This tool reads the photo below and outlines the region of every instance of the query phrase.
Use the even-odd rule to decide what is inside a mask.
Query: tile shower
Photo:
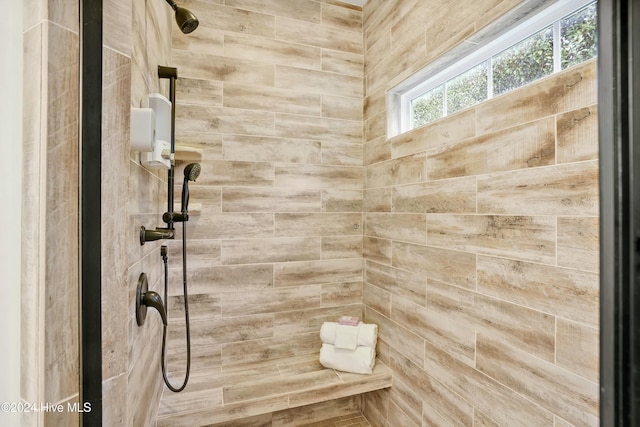
[[[593,61],[417,130],[390,139],[386,137],[386,91],[518,3],[489,0],[472,4],[369,0],[363,10],[335,1],[291,0],[193,0],[182,2],[202,21],[199,29],[187,37],[175,30],[170,11],[162,0],[105,1],[103,161],[103,263],[114,267],[103,272],[103,382],[105,425],[148,425],[156,417],[162,389],[161,376],[147,376],[146,365],[159,365],[160,319],[137,328],[132,303],[138,274],[147,272],[158,292],[162,269],[157,245],[138,246],[137,227],[159,225],[167,193],[162,172],[144,170],[128,147],[128,112],[147,92],[167,92],[153,75],[159,64],[178,67],[177,143],[201,150],[203,171],[191,190],[191,204],[201,210],[189,223],[194,369],[204,370],[319,351],[318,325],[341,315],[358,315],[380,326],[379,356],[395,373],[392,389],[368,394],[355,404],[374,426],[469,425],[598,425],[598,169],[595,65]],[[44,377],[50,387],[77,382],[77,346],[69,345],[58,378]],[[56,7],[52,7],[48,46],[76,49],[73,26],[56,26]],[[180,321],[175,320],[169,364],[179,373],[184,359]],[[59,303],[73,305],[74,288],[64,289]],[[67,326],[52,322],[46,332],[64,335]],[[72,399],[78,388],[66,387],[55,398]],[[54,104],[45,119],[54,125],[60,104]],[[169,301],[179,311],[179,297]],[[46,282],[51,292],[60,285]],[[264,418],[265,425],[281,425]]]

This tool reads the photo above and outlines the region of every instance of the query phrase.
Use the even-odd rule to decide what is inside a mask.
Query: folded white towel
[[[320,353],[319,361],[324,367],[334,369],[341,371],[359,374],[371,374],[375,365],[375,359],[376,353],[375,348],[359,346],[354,350],[337,349],[334,345],[323,343]]]
[[[358,326],[347,326],[352,328],[357,328],[357,346],[363,346],[375,348],[377,341],[377,324],[367,324],[360,322]],[[347,325],[340,325],[336,322],[324,322],[321,327],[320,334],[321,342],[329,344],[336,345],[336,340],[337,336],[336,334],[338,326],[345,326]]]
[[[356,326],[344,325],[338,324],[336,329],[335,340],[334,345],[336,349],[340,349],[355,350],[358,345],[358,332],[359,328]]]

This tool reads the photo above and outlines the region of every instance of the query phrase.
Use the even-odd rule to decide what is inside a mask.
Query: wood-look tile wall
[[[365,410],[373,425],[579,425],[597,425],[598,327],[597,107],[595,97],[595,64],[587,64],[391,140],[385,137],[385,91],[518,2],[486,1],[467,8],[451,3],[434,8],[431,2],[369,0],[364,12],[335,1],[190,0],[182,2],[200,18],[200,28],[189,36],[177,32],[167,5],[137,0],[109,4],[105,40],[105,208],[104,263],[115,267],[105,273],[104,314],[104,370],[105,422],[110,425],[146,425],[154,420],[161,389],[160,375],[148,375],[147,367],[159,364],[160,320],[152,313],[143,329],[136,326],[132,302],[138,275],[145,271],[158,292],[162,273],[157,243],[138,246],[138,226],[157,227],[167,199],[163,172],[144,170],[127,146],[128,112],[147,93],[168,90],[154,75],[158,63],[179,68],[177,142],[201,149],[203,172],[191,189],[192,218],[188,230],[194,370],[204,371],[319,350],[318,329],[322,322],[343,315],[362,315],[380,325],[379,355],[394,369],[394,388],[365,396]],[[171,304],[170,371],[180,377],[185,357],[181,318],[179,247],[172,241]],[[165,36],[173,30],[172,49]],[[125,227],[117,220],[129,217]]]
[[[102,241],[103,282],[102,287],[103,395],[103,424],[113,426],[154,425],[163,384],[159,364],[161,348],[161,322],[155,311],[150,312],[143,327],[137,327],[135,312],[135,295],[138,278],[142,272],[147,274],[151,289],[161,293],[162,268],[159,247],[162,242],[151,242],[141,247],[138,236],[141,224],[150,229],[162,225],[161,216],[166,209],[166,171],[141,167],[138,152],[130,151],[130,108],[139,106],[147,93],[160,92],[167,95],[167,88],[157,78],[157,65],[169,65],[171,44],[172,10],[163,2],[152,2],[141,0],[118,0],[105,3],[104,18],[103,76]]]
[[[365,396],[365,414],[374,426],[464,425],[539,426],[565,425],[598,426],[598,327],[599,294],[598,177],[596,63],[591,61],[394,138],[384,136],[386,91],[518,3],[493,1],[471,3],[368,0],[363,11],[365,60],[364,142],[365,184],[363,211],[365,278],[363,293],[366,320],[380,324],[380,354],[393,370],[394,387]]]
[[[199,17],[200,27],[188,36],[174,29],[171,65],[178,67],[176,129],[176,143],[202,150],[202,171],[197,181],[189,186],[192,212],[187,231],[193,371],[218,370],[223,366],[244,364],[320,351],[319,330],[323,321],[335,320],[342,315],[362,316],[363,274],[362,242],[363,232],[362,204],[364,179],[362,156],[363,45],[361,8],[334,1],[294,0],[236,0],[216,1],[189,0],[182,3]],[[172,292],[171,300],[170,371],[181,377],[185,363],[183,307],[179,241],[173,241],[170,253]],[[182,177],[182,161],[175,176]]]
[[[78,293],[79,280],[78,263],[78,208],[79,204],[78,177],[78,158],[79,142],[78,129],[80,44],[77,1],[47,3],[39,0],[24,1],[23,42],[23,136],[22,219],[21,342],[21,398],[26,402],[38,403],[43,402],[59,403],[76,402],[79,388]],[[78,425],[78,413],[39,413],[26,411],[21,414],[21,426],[49,425]]]

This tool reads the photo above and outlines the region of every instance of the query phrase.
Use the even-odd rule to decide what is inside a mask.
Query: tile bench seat
[[[390,387],[392,383],[392,375],[390,369],[378,360],[373,373],[369,375],[352,374],[325,368],[319,364],[316,354],[267,361],[249,365],[217,368],[213,370],[193,372],[185,391],[175,394],[165,388],[160,404],[157,421],[157,427],[186,427],[205,426],[307,405],[359,394]],[[174,376],[179,379],[182,374],[178,373]]]

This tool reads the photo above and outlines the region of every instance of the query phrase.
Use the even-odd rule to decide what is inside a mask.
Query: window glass
[[[451,114],[479,103],[487,99],[487,84],[488,80],[487,67],[487,62],[483,62],[470,70],[458,76],[446,83],[447,114]]]
[[[477,49],[471,51],[468,44],[458,54],[452,54],[451,58],[460,57],[446,66],[436,63],[432,69],[428,67],[391,90],[394,107],[388,115],[390,136],[424,125],[540,79],[593,58],[597,57],[597,2],[592,0],[559,0],[548,6],[542,7],[522,21],[503,31],[493,39],[478,43]]]
[[[412,111],[413,127],[417,127],[438,119],[444,116],[444,85],[442,85],[411,101]]]
[[[580,10],[566,18],[560,21],[561,43],[561,68],[564,69],[580,63],[596,56],[597,43],[596,39],[597,11],[596,4],[594,3]]]
[[[498,95],[521,86],[553,73],[553,32],[552,27],[548,27],[493,57],[493,95]]]

